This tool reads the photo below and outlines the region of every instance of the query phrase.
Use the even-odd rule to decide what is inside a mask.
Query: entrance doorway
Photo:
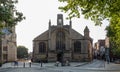
[[[63,56],[62,52],[58,52],[60,53],[57,53],[57,61],[62,62],[62,54]]]

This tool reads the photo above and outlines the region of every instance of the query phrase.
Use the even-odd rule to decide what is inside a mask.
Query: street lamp
[[[62,59],[61,63],[61,66],[64,66],[64,58],[63,60],[64,53],[62,48],[61,56],[62,54],[61,58],[62,57],[61,61]]]

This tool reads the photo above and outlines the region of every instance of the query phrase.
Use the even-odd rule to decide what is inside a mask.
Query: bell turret
[[[57,17],[57,26],[61,26],[59,27],[63,26],[63,15],[62,14],[58,14]]]
[[[87,26],[86,26],[84,30],[84,36],[85,38],[89,38],[89,30]]]
[[[48,25],[49,23],[49,30],[51,26],[51,21],[50,19]]]

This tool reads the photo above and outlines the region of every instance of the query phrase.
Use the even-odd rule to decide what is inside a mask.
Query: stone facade
[[[17,60],[17,52],[16,39],[15,27],[12,28],[12,33],[8,34],[1,35],[1,39],[0,46],[1,44],[0,51],[1,51],[0,58],[2,62],[10,61],[14,61]]]
[[[109,37],[106,37],[105,40],[105,46],[106,48],[110,48]]]
[[[34,37],[33,44],[33,61],[41,61],[39,60],[51,62],[52,61],[60,61],[64,60],[75,61],[91,61],[92,59],[92,40],[89,36],[89,30],[87,26],[86,27],[84,30],[84,36],[79,33],[73,29],[72,28],[72,22],[70,19],[69,25],[64,25],[63,19],[63,15],[62,14],[58,14],[57,17],[57,25],[55,26],[56,25],[51,25],[51,21],[49,21],[49,29],[35,38]]]

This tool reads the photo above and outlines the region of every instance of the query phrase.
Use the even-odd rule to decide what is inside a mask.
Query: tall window
[[[45,53],[46,51],[46,44],[44,42],[40,42],[39,45],[39,53]]]
[[[7,54],[3,54],[3,59],[6,60],[7,60],[8,55]]]
[[[5,45],[3,48],[3,51],[7,51],[8,49],[7,45],[6,47]]]
[[[77,41],[75,42],[74,43],[74,52],[81,52],[81,42]]]
[[[57,31],[56,38],[56,49],[59,50],[65,50],[65,36],[64,32],[60,31],[58,33]]]

